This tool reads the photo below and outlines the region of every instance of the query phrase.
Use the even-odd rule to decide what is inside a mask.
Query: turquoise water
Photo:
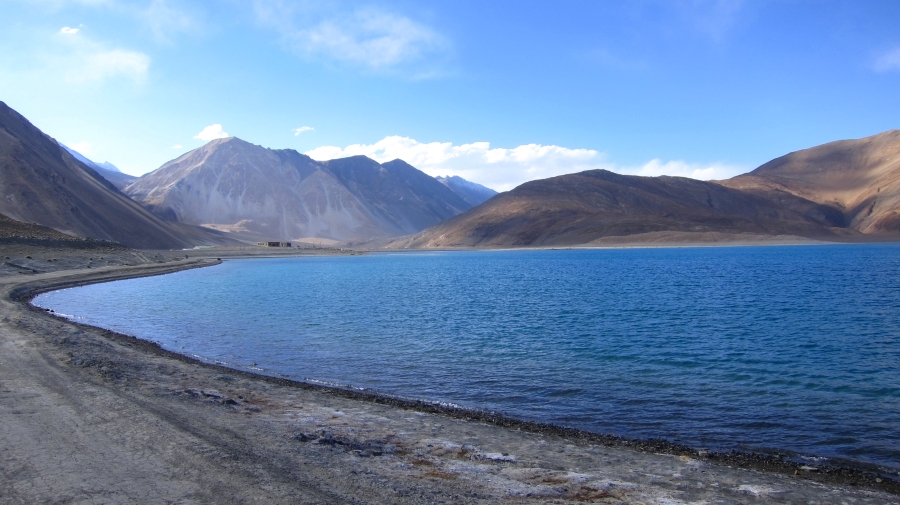
[[[463,252],[227,261],[224,265],[168,275],[80,287],[41,295],[34,303],[86,322],[156,341],[168,349],[266,372],[499,411],[514,416],[625,436],[663,438],[698,447],[753,450],[785,449],[799,454],[841,458],[900,469],[900,244],[776,247]]]

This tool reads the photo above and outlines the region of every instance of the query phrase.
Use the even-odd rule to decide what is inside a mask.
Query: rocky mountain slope
[[[71,235],[118,242],[134,248],[179,248],[196,245],[220,243],[228,240],[202,229],[165,223],[123,194],[94,170],[77,160],[57,143],[4,103],[0,101],[0,212],[19,222],[40,224]]]
[[[751,172],[719,183],[725,186],[752,193],[771,200],[777,200],[787,194],[830,207],[841,214],[842,226],[867,234],[888,234],[897,235],[900,231],[900,130],[893,130],[861,139],[837,141],[795,152],[768,162]]]
[[[55,240],[78,242],[89,240],[83,238],[61,232],[51,228],[37,224],[31,223],[26,223],[14,220],[0,213],[0,244],[4,244],[15,241],[44,240],[44,241]]]
[[[205,226],[229,232],[246,239],[293,240],[316,238],[342,240],[403,235],[416,232],[472,207],[441,183],[400,160],[382,164],[362,156],[353,157],[320,163],[293,150],[271,150],[233,137],[213,141],[168,163],[129,186],[126,193],[164,219]]]
[[[550,246],[585,244],[604,237],[621,236],[664,231],[742,233],[812,236],[830,236],[835,222],[841,218],[828,207],[804,201],[792,195],[786,196],[787,204],[779,204],[758,196],[712,183],[677,177],[644,177],[620,175],[604,170],[593,170],[525,183],[509,192],[500,194],[472,210],[413,236],[394,242],[393,247],[530,246]]]
[[[497,194],[494,190],[473,182],[468,181],[458,176],[440,176],[435,178],[450,189],[468,203],[473,206],[479,205]]]
[[[209,226],[234,233],[239,236],[286,240],[320,236],[336,238],[378,232],[377,219],[370,210],[317,162],[292,150],[273,150],[260,147],[236,138],[217,139],[164,165],[127,188],[126,193],[166,220]]]

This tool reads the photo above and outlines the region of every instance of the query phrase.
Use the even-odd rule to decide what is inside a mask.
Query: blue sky
[[[160,0],[0,0],[0,98],[50,135],[97,161],[111,161],[127,173],[142,174],[224,133],[270,148],[293,148],[321,159],[364,153],[382,162],[400,157],[432,175],[455,174],[503,191],[527,180],[593,168],[643,175],[671,174],[707,179],[733,176],[791,151],[843,138],[859,138],[900,126],[900,1],[607,1],[397,1],[373,2],[257,0],[184,1]]]

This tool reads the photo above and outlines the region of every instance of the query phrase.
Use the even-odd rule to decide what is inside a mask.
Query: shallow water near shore
[[[663,438],[698,447],[752,450],[780,449],[808,455],[842,458],[900,470],[900,247],[896,243],[866,245],[406,253],[363,256],[240,260],[209,268],[63,290],[40,295],[33,303],[81,321],[154,341],[174,351],[290,377],[375,389],[382,392],[499,411],[513,416],[624,436]]]

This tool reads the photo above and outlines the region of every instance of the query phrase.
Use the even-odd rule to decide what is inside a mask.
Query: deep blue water
[[[463,252],[227,261],[224,265],[163,276],[87,286],[40,295],[34,303],[90,323],[159,342],[166,348],[243,367],[255,363],[267,372],[500,411],[514,416],[626,436],[666,438],[698,447],[754,450],[783,449],[806,455],[837,457],[900,469],[900,244],[879,245]]]

